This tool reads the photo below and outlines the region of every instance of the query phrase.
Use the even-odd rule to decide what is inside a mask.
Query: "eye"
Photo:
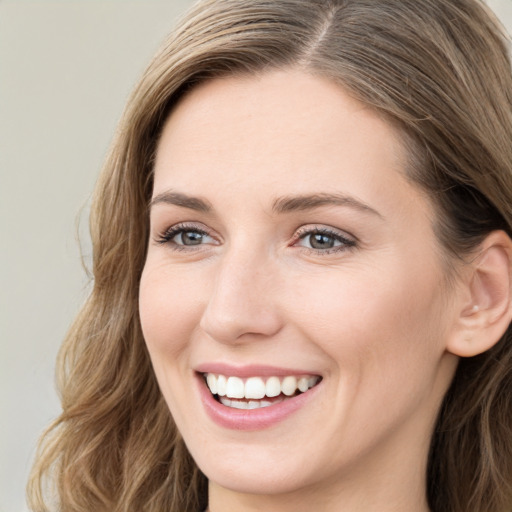
[[[204,233],[197,231],[181,231],[175,235],[169,240],[178,245],[188,246],[201,245],[202,243],[206,243],[211,242],[211,237]]]
[[[169,244],[176,249],[181,249],[190,248],[207,244],[217,244],[216,240],[204,230],[194,226],[177,225],[170,228],[157,239],[156,242],[162,244]]]
[[[316,227],[314,228],[303,228],[298,234],[299,240],[295,245],[313,250],[317,252],[329,253],[346,250],[355,246],[357,241],[339,232],[323,227]]]

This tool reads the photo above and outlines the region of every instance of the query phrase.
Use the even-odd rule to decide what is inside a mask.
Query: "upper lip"
[[[287,376],[291,375],[298,376],[305,375],[316,376],[320,376],[320,373],[302,368],[289,368],[255,364],[241,366],[228,364],[220,362],[200,363],[195,369],[196,372],[204,374],[210,373],[228,376],[235,376],[241,378],[246,378],[256,376],[266,377],[275,376]]]

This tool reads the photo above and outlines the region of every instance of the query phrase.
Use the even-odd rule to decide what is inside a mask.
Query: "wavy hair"
[[[410,154],[410,179],[425,190],[437,206],[436,234],[444,246],[447,260],[463,257],[496,228],[512,234],[512,81],[507,39],[501,26],[480,0],[204,0],[197,3],[181,21],[150,64],[131,97],[95,191],[90,224],[93,247],[93,291],[67,335],[58,359],[58,381],[63,411],[42,438],[27,491],[33,511],[100,512],[196,512],[206,507],[206,480],[190,457],[158,388],[140,328],[138,309],[138,288],[148,241],[148,204],[152,189],[152,171],[155,149],[162,126],[175,104],[191,88],[214,77],[258,73],[268,69],[298,68],[336,81],[350,94],[399,127]],[[427,478],[428,499],[432,512],[504,512],[512,510],[512,336],[511,328],[491,350],[474,358],[462,359],[440,410],[431,445]]]

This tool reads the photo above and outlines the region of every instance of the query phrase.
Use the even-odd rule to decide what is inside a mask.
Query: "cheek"
[[[445,334],[441,312],[443,303],[439,288],[432,276],[407,272],[397,267],[395,271],[390,267],[387,273],[377,272],[346,274],[338,276],[334,273],[325,281],[319,280],[301,293],[301,303],[295,314],[297,318],[307,319],[302,324],[303,332],[309,340],[313,340],[330,359],[333,384],[337,398],[330,405],[334,431],[342,430],[347,437],[357,439],[363,428],[369,437],[378,436],[382,429],[391,429],[411,418],[423,418],[427,414],[434,414],[444,389],[437,390],[440,364],[444,352],[442,340]]]
[[[140,281],[139,303],[140,317],[143,335],[154,363],[156,355],[164,356],[167,360],[175,358],[178,354],[186,350],[192,333],[197,327],[201,315],[202,307],[200,280],[195,278],[189,273],[176,271],[170,272],[165,264],[155,264],[149,260],[146,264]]]
[[[308,338],[316,340],[344,371],[348,367],[385,378],[399,371],[401,376],[413,375],[419,367],[426,370],[429,360],[433,367],[443,352],[443,341],[446,323],[441,312],[444,304],[439,273],[437,269],[411,264],[409,260],[403,263],[397,258],[396,264],[386,267],[369,265],[362,271],[355,269],[344,273],[328,272],[310,281],[303,281],[300,292],[296,295],[296,317],[305,319],[302,324]]]
[[[191,429],[187,425],[187,414],[190,389],[189,380],[190,367],[189,358],[192,337],[200,319],[201,305],[198,284],[188,272],[171,271],[165,263],[155,263],[149,259],[141,277],[139,296],[140,321],[144,337],[152,363],[153,369],[163,395],[178,427],[185,431]]]

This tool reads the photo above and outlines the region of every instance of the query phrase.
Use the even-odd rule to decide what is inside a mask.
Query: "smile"
[[[304,393],[318,384],[320,380],[319,376],[308,375],[298,376],[291,375],[280,377],[276,376],[264,377],[251,377],[244,379],[239,377],[210,373],[205,373],[203,376],[210,392],[218,402],[227,407],[238,409],[258,409],[271,406],[285,401],[293,397]]]

